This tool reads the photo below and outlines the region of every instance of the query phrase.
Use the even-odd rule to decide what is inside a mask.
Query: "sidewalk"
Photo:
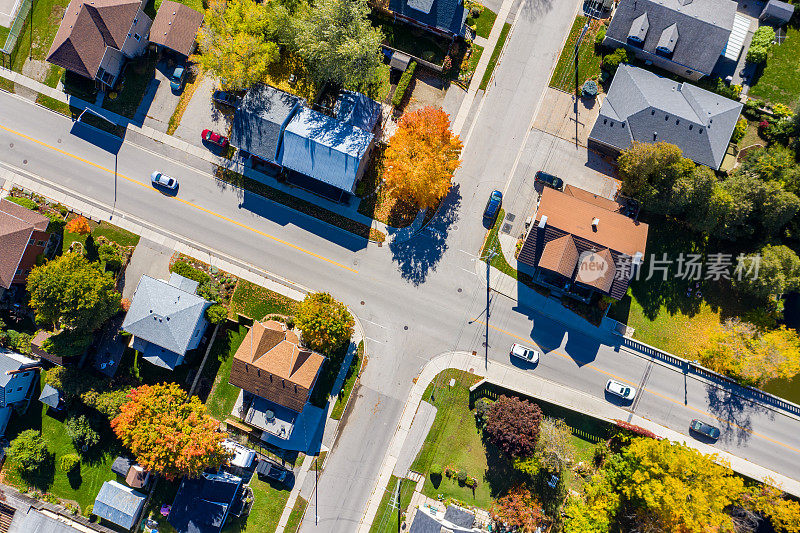
[[[4,67],[0,67],[0,76],[32,90],[81,110],[89,109],[116,124],[125,128],[129,131],[186,153],[208,163],[239,173],[251,179],[264,183],[273,188],[324,208],[335,213],[383,232],[387,235],[387,244],[395,240],[402,242],[411,238],[421,227],[425,217],[425,211],[420,211],[412,224],[405,228],[395,228],[358,212],[359,199],[355,198],[351,204],[345,205],[330,201],[305,190],[282,183],[270,176],[232,160],[218,156],[208,150],[144,125],[138,125],[129,119],[56,89]]]
[[[420,373],[409,394],[398,425],[385,455],[378,477],[358,528],[359,533],[367,533],[376,515],[384,489],[388,484],[426,388],[442,370],[453,368],[470,372],[483,377],[487,381],[572,410],[610,422],[615,419],[624,420],[648,429],[660,437],[684,444],[705,454],[716,454],[718,462],[728,464],[735,472],[762,481],[768,480],[789,494],[800,496],[800,482],[787,477],[688,437],[593,396],[550,381],[511,366],[491,361],[485,362],[484,358],[465,352],[451,352],[440,355],[427,363]]]

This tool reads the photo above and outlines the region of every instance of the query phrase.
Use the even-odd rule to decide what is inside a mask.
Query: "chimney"
[[[597,232],[599,222],[599,218],[595,217],[594,217],[592,221],[592,225],[593,231]]]
[[[539,228],[545,228],[547,221],[548,218],[547,215],[542,215],[542,216],[538,225]]]

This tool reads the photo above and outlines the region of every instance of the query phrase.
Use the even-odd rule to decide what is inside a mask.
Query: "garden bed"
[[[103,108],[130,119],[134,118],[149,83],[154,77],[157,58],[144,58],[142,59],[132,60],[126,65],[124,73],[115,90],[106,95],[103,102]]]

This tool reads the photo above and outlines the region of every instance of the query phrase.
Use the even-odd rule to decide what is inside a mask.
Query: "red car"
[[[202,133],[202,139],[207,142],[214,144],[222,148],[227,148],[229,142],[227,138],[219,134],[208,129],[204,129]]]

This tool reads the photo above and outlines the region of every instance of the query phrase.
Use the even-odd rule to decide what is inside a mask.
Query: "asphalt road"
[[[520,8],[520,17],[495,78],[497,86],[488,91],[465,149],[457,183],[431,228],[406,243],[380,247],[268,201],[217,182],[199,164],[188,166],[169,157],[170,150],[150,151],[128,142],[123,144],[13,96],[0,92],[0,163],[78,193],[151,223],[154,228],[191,240],[316,289],[330,291],[357,313],[365,328],[369,361],[345,428],[330,455],[319,485],[319,523],[315,525],[313,508],[308,510],[302,531],[353,532],[361,516],[414,376],[428,359],[450,350],[476,351],[496,360],[508,362],[508,348],[516,341],[537,345],[546,353],[532,373],[602,397],[605,380],[612,376],[643,388],[635,412],[684,433],[691,418],[719,419],[723,432],[718,447],[800,480],[800,420],[756,406],[691,377],[620,349],[609,335],[587,335],[582,329],[556,321],[503,296],[492,295],[487,328],[485,279],[475,274],[474,258],[485,235],[480,216],[489,190],[505,186],[542,91],[576,7],[574,3],[528,2]],[[166,196],[150,188],[149,174],[156,169],[181,179],[177,197]]]

